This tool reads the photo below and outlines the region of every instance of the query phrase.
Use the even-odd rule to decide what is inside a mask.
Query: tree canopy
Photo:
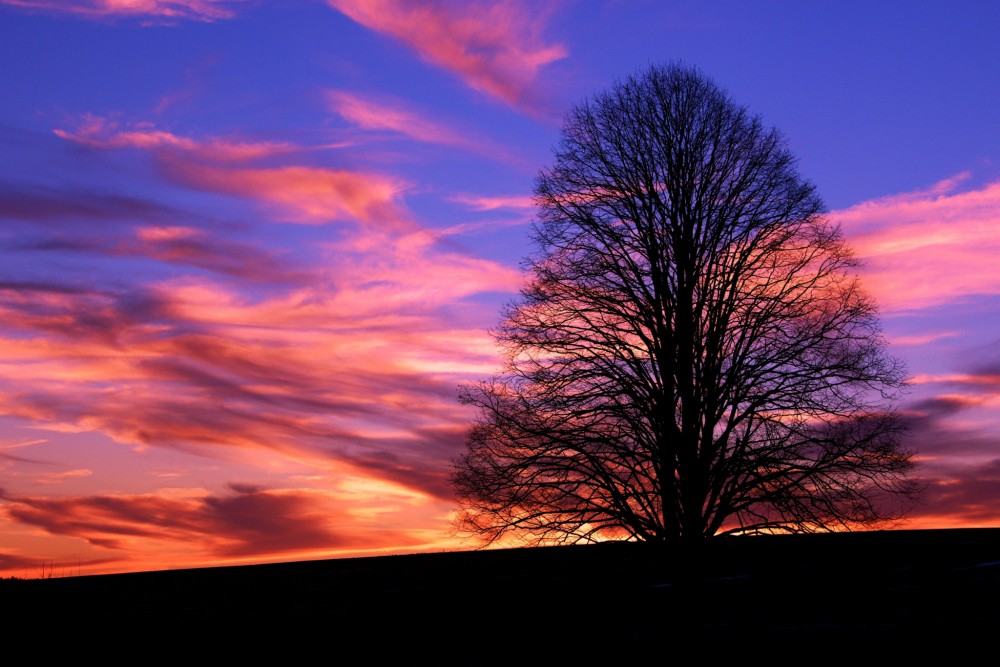
[[[507,305],[496,333],[506,364],[495,377],[462,388],[460,400],[479,409],[463,455],[454,463],[453,482],[461,507],[459,526],[492,541],[512,533],[538,542],[561,543],[627,537],[649,540],[699,539],[721,533],[794,532],[856,528],[896,518],[902,505],[893,501],[913,495],[912,454],[901,445],[902,426],[893,406],[906,379],[903,367],[887,353],[874,301],[861,289],[855,260],[836,226],[827,219],[815,187],[801,176],[781,134],[737,103],[700,71],[679,65],[650,67],[573,108],[567,115],[553,165],[539,172],[535,189],[538,218],[532,233],[537,252],[524,261],[528,279],[518,299]]]

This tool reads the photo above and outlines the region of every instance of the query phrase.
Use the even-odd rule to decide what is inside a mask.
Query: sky
[[[676,62],[697,67],[783,136],[864,266],[861,279],[879,304],[889,352],[904,361],[912,380],[900,406],[925,493],[901,528],[1000,526],[1000,108],[1000,4],[989,2],[776,2],[297,0],[0,0],[0,576],[68,575],[462,549],[476,546],[453,531],[448,473],[474,415],[457,401],[457,386],[494,374],[501,360],[489,332],[524,280],[519,261],[531,252],[534,178],[552,159],[563,116],[574,105],[649,65]]]

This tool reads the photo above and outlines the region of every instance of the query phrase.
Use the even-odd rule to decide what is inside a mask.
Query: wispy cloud
[[[202,489],[166,488],[150,493],[76,495],[49,497],[14,493],[0,488],[0,515],[18,524],[43,530],[52,535],[86,541],[95,555],[72,566],[90,570],[110,560],[116,570],[175,568],[179,562],[190,565],[316,558],[426,548],[443,544],[441,535],[432,537],[414,520],[412,499],[395,487],[359,479],[342,483],[330,489],[309,488],[277,489],[233,482],[221,493],[211,493]],[[12,553],[0,553],[0,572],[39,566],[41,561]]]
[[[490,196],[467,195],[454,195],[450,200],[464,204],[477,211],[489,211],[501,209],[526,210],[535,211],[535,202],[533,197],[528,195]]]
[[[105,223],[132,221],[166,222],[177,218],[181,213],[175,208],[135,197],[90,191],[74,188],[65,189],[0,182],[0,219],[25,221],[42,225],[55,223],[64,228],[67,222],[100,220]]]
[[[92,470],[80,468],[56,473],[51,473],[39,476],[38,483],[47,484],[56,484],[61,483],[65,480],[89,476],[93,474]]]
[[[979,294],[1000,294],[1000,273],[996,269],[996,259],[1000,254],[1000,181],[988,184],[978,189],[960,190],[968,175],[960,174],[927,190],[879,198],[832,214],[832,219],[840,224],[848,240],[865,263],[864,281],[885,310],[897,310],[927,307]]]
[[[276,252],[266,250],[255,245],[233,241],[215,236],[203,230],[191,227],[167,226],[141,226],[136,228],[134,239],[120,239],[112,245],[101,247],[99,239],[97,250],[105,255],[147,257],[174,266],[189,266],[250,281],[266,283],[270,285],[291,284],[302,284],[315,277],[315,273],[296,266]]]
[[[469,296],[488,290],[512,289],[518,281],[516,272],[485,261],[437,252],[420,243],[402,240],[403,249],[385,243],[383,254],[343,255],[339,284],[318,284],[262,300],[243,296],[224,285],[187,278],[121,293],[72,291],[21,284],[0,290],[0,313],[5,323],[0,366],[3,412],[47,427],[95,430],[132,445],[171,447],[211,456],[230,448],[282,450],[320,468],[338,460],[436,496],[447,496],[446,465],[461,445],[465,413],[455,402],[456,383],[491,370],[495,362],[492,342],[476,320],[466,323],[449,315]]]
[[[937,528],[960,527],[1000,527],[1000,496],[996,493],[1000,485],[1000,459],[986,463],[955,470],[927,479],[922,505],[906,525],[911,528],[930,527]]]
[[[925,487],[920,503],[914,510],[905,527],[914,528],[930,527],[937,528],[983,526],[1000,526],[1000,500],[996,492],[1000,479],[1000,440],[993,435],[992,428],[982,428],[968,421],[969,414],[983,407],[988,393],[1000,394],[1000,382],[982,392],[974,390],[961,393],[939,394],[909,405],[903,414],[909,429],[906,444],[916,451],[920,477]]]
[[[959,332],[949,331],[943,332],[931,332],[912,335],[894,335],[890,337],[892,345],[897,346],[924,346],[938,341],[956,337]]]
[[[988,369],[983,373],[972,373],[965,375],[922,380],[920,384],[932,383],[944,391],[908,405],[902,414],[909,429],[906,445],[917,452],[918,471],[925,487],[921,500],[906,525],[911,528],[930,527],[938,528],[951,527],[1000,526],[1000,498],[996,493],[1000,480],[1000,439],[994,435],[992,410],[997,409],[1000,396],[1000,375]],[[972,416],[985,408],[986,428]]]
[[[495,351],[482,310],[469,306],[489,293],[513,293],[521,283],[519,271],[442,245],[439,231],[421,228],[400,199],[401,184],[360,174],[298,165],[258,167],[252,162],[198,162],[199,141],[183,138],[117,142],[106,137],[97,147],[104,151],[136,146],[150,153],[173,183],[277,206],[276,215],[308,222],[343,220],[336,230],[318,237],[309,260],[293,266],[282,257],[281,247],[231,238],[216,224],[183,224],[135,202],[124,208],[144,213],[88,237],[84,230],[71,236],[42,220],[27,219],[35,237],[18,242],[18,251],[53,249],[67,267],[99,254],[105,270],[88,281],[55,272],[42,281],[0,277],[0,412],[53,431],[94,431],[137,448],[160,447],[212,457],[243,451],[278,452],[321,471],[343,467],[406,487],[428,498],[448,498],[447,465],[462,445],[467,413],[455,400],[456,384],[494,370]],[[129,275],[126,281],[104,278],[131,259],[156,260],[172,270]],[[120,202],[99,200],[91,207],[116,211]],[[45,191],[36,196],[62,202],[70,196]],[[67,213],[52,205],[49,216],[57,222]]]
[[[0,186],[7,233],[1,242],[0,297],[0,420],[29,430],[9,444],[51,440],[0,454],[9,487],[0,511],[14,532],[48,530],[65,556],[86,539],[88,558],[121,551],[115,570],[245,559],[303,557],[442,544],[452,503],[447,466],[463,445],[469,412],[456,401],[456,385],[495,370],[496,348],[486,331],[502,299],[520,287],[517,269],[478,257],[443,239],[449,230],[423,227],[403,199],[409,184],[390,176],[331,168],[298,146],[225,137],[184,136],[142,123],[123,126],[92,117],[57,136],[85,149],[66,153],[84,164],[107,164],[106,151],[128,151],[122,162],[140,165],[148,154],[151,184],[124,190],[135,195],[108,195],[79,186]],[[130,493],[143,485],[114,486],[100,457],[72,463],[52,454],[67,440],[92,437],[121,453],[154,484],[191,481],[168,466],[151,473],[145,459],[194,460],[207,467],[238,461],[255,471],[263,459],[317,475],[324,491],[281,488]],[[199,191],[240,199],[225,221],[203,211],[184,209]],[[270,538],[251,524],[270,525],[257,512],[288,523]],[[61,496],[48,498],[32,485],[60,483]],[[291,227],[272,224],[285,221],[337,224]],[[146,197],[178,202],[174,209]],[[297,524],[295,517],[325,516]]]
[[[249,166],[260,160],[297,152],[303,150],[283,142],[248,142],[224,138],[194,139],[159,130],[147,124],[123,130],[116,123],[99,116],[86,116],[74,131],[56,130],[57,137],[101,149],[135,148],[149,151],[169,178],[189,188],[235,196],[266,203],[279,221],[318,224],[347,219],[394,228],[412,228],[410,217],[401,201],[401,196],[407,185],[403,180],[385,175],[294,164],[278,166]]]
[[[69,255],[82,259],[146,258],[177,269],[188,267],[253,282],[275,285],[303,283],[316,278],[316,274],[294,263],[278,251],[231,239],[204,221],[204,227],[170,224],[178,219],[194,222],[196,216],[138,199],[118,197],[78,190],[63,192],[24,188],[7,190],[0,184],[0,217],[14,222],[7,227],[18,232],[8,240],[0,242],[0,250],[15,253],[22,258],[63,258]],[[33,289],[29,280],[10,281],[0,276],[0,286]],[[92,225],[95,220],[102,224],[104,233],[97,235],[92,234]]]
[[[360,24],[398,39],[416,51],[422,59],[456,73],[472,88],[496,97],[517,108],[532,108],[535,102],[532,86],[540,68],[568,55],[563,45],[547,43],[542,34],[547,16],[534,5],[507,0],[473,4],[440,2],[414,3],[403,0],[328,0],[329,4]]]
[[[393,177],[351,171],[301,166],[290,166],[274,168],[226,168],[205,166],[189,160],[170,160],[165,162],[166,174],[190,188],[233,195],[264,202],[272,207],[278,219],[291,222],[318,224],[348,219],[395,228],[407,228],[411,226],[408,213],[400,200],[407,183]]]
[[[331,524],[333,516],[316,495],[307,491],[270,491],[235,485],[227,496],[200,494],[196,491],[185,497],[155,494],[51,498],[16,496],[0,491],[0,497],[8,503],[7,513],[19,522],[40,527],[53,534],[80,537],[97,546],[109,549],[126,550],[136,542],[149,540],[177,542],[197,540],[206,555],[226,556],[257,555],[341,548],[350,545],[350,538],[338,534]]]
[[[111,17],[124,17],[153,18],[162,23],[180,19],[204,21],[212,21],[231,18],[234,14],[234,8],[247,0],[0,0],[0,3],[23,8],[28,10],[70,14],[93,19]]]
[[[344,91],[330,90],[325,94],[331,110],[345,119],[363,129],[388,131],[398,133],[422,142],[447,145],[468,149],[476,145],[472,140],[447,127],[429,120],[400,101],[387,99],[377,100]]]
[[[371,97],[340,90],[331,90],[326,92],[326,100],[331,111],[362,130],[374,133],[389,133],[427,144],[456,148],[494,160],[522,167],[521,160],[511,152],[509,146],[502,145],[470,129],[461,128],[455,123],[436,122],[401,100],[385,96]]]
[[[136,148],[150,150],[172,149],[186,152],[202,160],[222,162],[245,162],[290,153],[301,149],[284,142],[263,142],[214,137],[206,140],[197,140],[161,130],[146,122],[123,128],[117,121],[100,116],[88,114],[82,117],[76,129],[72,130],[55,129],[54,133],[61,138],[92,147],[105,148]]]

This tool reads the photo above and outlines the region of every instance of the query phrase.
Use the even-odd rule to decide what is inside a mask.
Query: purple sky
[[[914,380],[902,406],[927,490],[907,527],[1000,526],[1000,180],[1000,5],[986,2],[867,3],[735,2],[408,2],[394,0],[0,0],[0,535],[0,575],[37,576],[44,566],[66,574],[463,548],[450,528],[449,461],[460,452],[471,414],[456,402],[456,385],[492,374],[499,361],[488,331],[522,281],[518,261],[529,252],[533,176],[551,160],[563,113],[572,105],[651,63],[678,61],[698,67],[783,134],[866,267],[862,279],[880,303],[890,351],[904,360]]]

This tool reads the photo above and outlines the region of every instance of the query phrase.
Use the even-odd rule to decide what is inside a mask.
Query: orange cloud
[[[282,220],[310,224],[319,224],[337,220],[350,219],[394,229],[410,228],[409,214],[399,200],[406,185],[403,181],[385,176],[338,170],[298,166],[292,166],[264,169],[208,167],[186,160],[171,160],[165,163],[167,172],[173,178],[192,188],[259,200],[273,206]]]
[[[531,87],[540,67],[567,56],[564,46],[546,44],[542,37],[545,17],[532,5],[525,5],[507,0],[497,2],[472,4],[439,2],[414,3],[403,0],[328,0],[328,4],[360,24],[398,39],[416,51],[424,60],[457,73],[470,87],[494,96],[513,106],[530,107]]]
[[[423,229],[402,202],[406,184],[391,177],[281,162],[279,154],[303,149],[273,144],[184,137],[142,124],[125,127],[92,116],[61,138],[103,150],[134,149],[148,152],[163,176],[190,189],[230,195],[271,206],[281,219],[312,223],[346,219],[336,230],[299,228],[290,239],[253,219],[231,222],[147,201],[72,189],[0,190],[0,213],[12,227],[11,246],[52,269],[33,279],[0,281],[0,425],[27,429],[0,442],[7,493],[0,507],[0,562],[26,563],[41,530],[56,559],[67,560],[87,540],[82,561],[115,571],[173,566],[437,547],[446,543],[451,499],[447,465],[462,448],[469,413],[456,400],[456,385],[496,370],[496,346],[486,332],[502,299],[521,285],[518,270],[465,253],[449,237],[459,229]],[[323,514],[336,523],[310,523],[270,538],[232,523],[243,510],[255,518],[256,506],[279,517]],[[136,493],[168,482],[199,487],[223,483],[214,468],[265,477],[282,489]],[[321,480],[323,492],[289,490],[288,470]],[[39,497],[38,483],[60,483],[61,497]],[[62,454],[71,445],[84,459]],[[176,515],[179,524],[157,522]]]
[[[117,17],[155,17],[168,20],[183,19],[210,21],[230,18],[235,14],[230,7],[246,0],[0,0],[0,3],[21,7],[31,10],[74,14],[88,18]]]
[[[0,488],[0,525],[20,526],[61,538],[67,555],[45,559],[17,553],[19,538],[7,534],[6,552],[0,552],[0,574],[24,575],[43,563],[57,572],[70,571],[85,574],[257,562],[285,561],[439,549],[457,545],[457,540],[442,536],[442,530],[420,513],[427,511],[393,488],[360,480],[344,483],[331,490],[314,488],[267,489],[248,484],[231,483],[221,494],[199,489],[167,488],[143,494],[109,493],[47,497],[15,493]],[[86,558],[80,558],[81,542],[85,542]]]
[[[958,191],[967,175],[960,175],[935,185],[929,190],[884,197],[832,213],[831,218],[841,226],[848,241],[865,263],[864,275],[865,285],[875,296],[884,310],[902,310],[945,304],[966,296],[1000,293],[1000,273],[996,269],[996,257],[1000,256],[1000,182],[995,182],[978,189]]]
[[[1000,496],[995,492],[1000,484],[1000,458],[976,465],[954,466],[949,469],[941,469],[927,465],[923,467],[925,486],[922,503],[916,507],[904,527],[912,529],[937,528],[1000,527]]]
[[[215,496],[193,492],[181,497],[160,494],[112,495],[52,499],[11,495],[0,491],[0,496],[9,503],[7,514],[22,523],[38,526],[53,534],[71,535],[107,549],[126,550],[138,542],[151,541],[184,542],[196,539],[206,556],[267,555],[271,553],[330,550],[351,545],[351,539],[338,534],[332,524],[335,512],[318,494],[307,491],[267,491],[234,484],[228,496]]]
[[[478,310],[463,307],[466,300],[484,292],[516,290],[520,277],[517,271],[488,261],[438,249],[431,232],[398,234],[361,228],[347,240],[327,248],[335,271],[328,276],[316,269],[312,281],[265,299],[241,294],[239,287],[190,276],[120,292],[24,283],[0,285],[0,315],[6,326],[0,341],[0,411],[56,431],[94,430],[131,445],[168,447],[210,456],[239,456],[241,451],[271,450],[322,470],[336,463],[440,497],[448,496],[447,463],[461,445],[467,415],[454,399],[456,384],[494,369],[496,352]],[[198,239],[197,230],[176,226],[138,228],[138,237],[152,244],[186,244]]]

